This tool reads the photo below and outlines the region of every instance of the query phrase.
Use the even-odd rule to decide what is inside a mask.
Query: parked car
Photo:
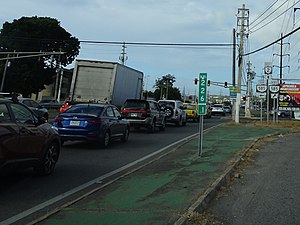
[[[48,120],[49,114],[47,109],[43,107],[36,101],[32,99],[28,98],[18,98],[18,101],[22,103],[27,106],[38,115],[38,116],[43,117],[47,120]]]
[[[123,119],[119,110],[116,106],[108,104],[87,103],[85,104],[78,104],[74,105],[58,115],[55,118],[53,125],[58,128],[58,131],[61,138],[62,142],[69,141],[89,141],[96,142],[100,143],[101,147],[107,148],[113,139],[119,139],[123,142],[127,142],[129,135],[130,126],[129,122],[125,119]]]
[[[60,103],[56,100],[52,99],[42,99],[39,103],[41,106],[47,109],[60,109],[60,108],[62,105],[62,103]]]
[[[187,121],[187,116],[183,106],[183,102],[182,102],[178,100],[159,100],[158,102],[161,109],[165,111],[166,117],[166,122],[169,123],[175,123],[177,127],[178,126],[185,126]]]
[[[225,116],[225,114],[224,105],[222,104],[214,104],[212,107],[211,113],[213,114],[211,115],[220,115]]]
[[[277,113],[278,117],[285,118],[293,118],[294,116],[293,112],[289,110],[278,110]],[[270,115],[273,115],[274,114],[274,110],[271,110],[270,113]]]
[[[161,131],[165,130],[166,122],[165,112],[161,110],[157,102],[152,100],[129,99],[127,99],[121,109],[122,116],[127,119],[130,123],[130,126],[135,128],[136,129],[143,127],[148,129],[148,132],[154,132],[156,127],[158,127]]]
[[[25,105],[13,100],[0,98],[0,138],[1,142],[0,147],[0,168],[1,170],[18,167],[33,167],[38,174],[47,175],[52,173],[58,160],[60,152],[60,138],[56,128],[48,123],[46,123],[44,118],[38,116]]]

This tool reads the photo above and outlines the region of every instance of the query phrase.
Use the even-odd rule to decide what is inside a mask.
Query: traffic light
[[[226,88],[228,87],[228,83],[226,81],[224,84],[225,89]]]
[[[197,85],[198,81],[198,78],[195,78],[194,80],[194,84]]]
[[[207,86],[210,86],[211,82],[209,79],[207,82]]]

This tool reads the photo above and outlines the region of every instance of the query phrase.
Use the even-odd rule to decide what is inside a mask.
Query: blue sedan
[[[117,107],[113,105],[105,104],[76,104],[71,107],[64,112],[56,116],[53,125],[58,128],[58,131],[61,138],[62,142],[67,141],[91,141],[100,143],[101,147],[105,148],[110,144],[112,140],[119,139],[123,142],[127,142],[129,135],[130,126],[128,121],[122,118],[121,114]]]

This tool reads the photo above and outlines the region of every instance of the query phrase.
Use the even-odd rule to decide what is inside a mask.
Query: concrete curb
[[[208,205],[216,195],[220,188],[230,181],[233,172],[236,167],[240,164],[242,160],[248,153],[253,147],[257,142],[265,138],[273,136],[278,135],[278,133],[274,134],[271,134],[260,137],[256,139],[254,139],[254,141],[250,146],[246,148],[242,154],[235,159],[234,163],[227,168],[222,175],[215,180],[198,199],[187,209],[187,213],[183,214],[173,225],[183,225],[186,221],[187,220],[187,216],[185,215],[189,215],[194,212],[201,212],[208,208]]]

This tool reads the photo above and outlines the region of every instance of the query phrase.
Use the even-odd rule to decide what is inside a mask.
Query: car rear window
[[[131,110],[129,109],[143,110],[149,108],[148,106],[148,102],[142,101],[126,101],[124,105],[124,109],[128,109]]]
[[[196,110],[196,106],[194,105],[185,105],[186,109],[189,110]]]
[[[103,106],[99,106],[83,105],[75,105],[65,111],[65,113],[74,113],[87,114],[96,115],[96,116],[100,114],[100,112],[101,114],[104,108]]]
[[[159,106],[163,108],[166,107],[170,107],[174,109],[175,107],[175,103],[173,102],[164,101],[160,101],[159,104]]]

